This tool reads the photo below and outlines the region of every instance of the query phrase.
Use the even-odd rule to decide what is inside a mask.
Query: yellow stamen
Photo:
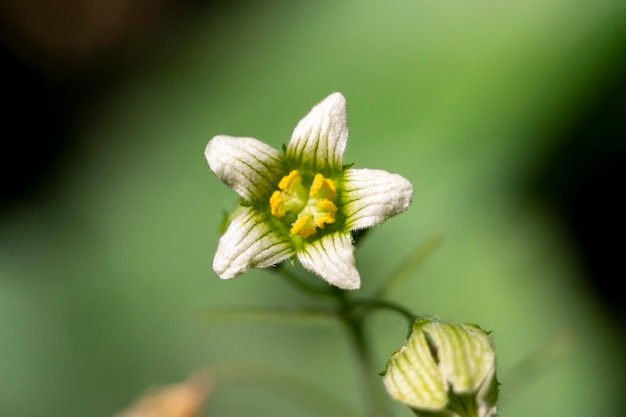
[[[337,211],[336,205],[331,201],[327,199],[317,201],[316,206],[326,212],[315,217],[315,222],[316,226],[320,228],[324,228],[325,224],[331,224],[335,222],[335,215]]]
[[[277,190],[273,192],[272,196],[270,198],[270,202],[271,214],[279,218],[283,217],[285,213],[282,209],[285,202],[283,197],[282,192]]]
[[[325,215],[317,218],[315,224],[316,222],[316,226],[323,229],[324,228],[326,224],[330,224],[335,222],[335,218],[330,215]]]
[[[336,187],[333,181],[329,179],[318,173],[315,176],[312,184],[310,190],[310,197],[313,198],[318,197],[318,193],[320,198],[326,198],[329,200],[334,200],[336,196]]]
[[[324,229],[327,224],[336,223],[335,215],[338,210],[333,201],[337,196],[336,184],[330,179],[326,178],[320,173],[316,174],[308,190],[302,184],[303,178],[298,170],[292,170],[279,181],[278,188],[271,195],[269,199],[271,214],[278,218],[286,217],[288,222],[296,218],[289,231],[294,235],[299,235],[304,239],[316,233],[318,228]]]
[[[292,226],[290,232],[293,234],[298,234],[305,238],[309,237],[310,235],[315,234],[317,229],[313,223],[313,216],[309,215],[299,218]]]
[[[286,190],[290,188],[294,182],[301,182],[302,178],[298,170],[292,170],[290,173],[282,178],[278,185],[279,189],[284,190]]]

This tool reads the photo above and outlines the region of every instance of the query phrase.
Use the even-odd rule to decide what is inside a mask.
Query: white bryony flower
[[[221,279],[230,279],[249,269],[269,267],[295,255],[304,268],[318,275],[331,284],[343,289],[356,289],[360,287],[360,277],[355,265],[351,231],[372,227],[403,211],[409,206],[413,192],[412,184],[401,176],[381,170],[352,168],[343,164],[343,156],[348,138],[347,114],[344,95],[333,93],[312,109],[297,125],[288,144],[281,152],[254,138],[219,135],[209,141],[205,153],[209,166],[219,179],[239,194],[242,199],[241,205],[220,239],[212,266]]]

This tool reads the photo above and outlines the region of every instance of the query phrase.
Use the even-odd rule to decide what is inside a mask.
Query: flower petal
[[[447,384],[451,386],[454,392],[458,394],[476,393],[486,381],[492,378],[495,371],[496,357],[488,334],[482,330],[473,326],[467,325],[456,326],[439,323],[429,323],[422,328],[429,335],[437,347],[440,360],[439,366],[441,373]]]
[[[392,397],[412,407],[422,410],[429,410],[433,411],[442,409],[448,402],[447,394],[448,388],[445,381],[442,377],[427,342],[425,333],[418,329],[414,329],[407,343],[398,351],[394,353],[388,362],[383,381],[387,390]]]
[[[323,170],[338,171],[342,169],[343,157],[348,137],[348,132],[346,106],[345,97],[340,93],[333,93],[318,104],[300,121],[294,130],[286,152],[288,158],[298,162],[299,166],[318,171]]]
[[[286,237],[281,236],[271,225],[267,218],[269,214],[261,213],[250,207],[245,207],[232,221],[224,234],[220,239],[213,263],[213,268],[219,277],[223,279],[229,279],[241,274],[250,268],[256,267],[261,268],[270,266],[279,263],[292,255],[294,251],[291,241]]]
[[[344,174],[343,191],[343,197],[344,211],[347,217],[345,226],[350,230],[356,230],[371,227],[379,224],[391,217],[401,213],[408,208],[414,190],[412,184],[402,176],[382,170],[366,169],[347,169]]]
[[[205,155],[211,169],[220,180],[237,192],[240,196],[249,201],[254,200],[259,201],[265,199],[278,182],[283,172],[280,152],[268,145],[254,138],[236,137],[221,135],[212,138],[206,147]]]
[[[337,232],[323,236],[321,239],[305,245],[303,250],[298,252],[298,258],[304,268],[318,275],[331,284],[343,289],[358,289],[360,286],[360,277],[355,265],[354,250],[349,233],[341,232]]]

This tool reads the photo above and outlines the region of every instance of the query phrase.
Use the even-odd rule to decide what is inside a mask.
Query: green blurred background
[[[248,383],[233,376],[212,394],[205,416],[342,415],[340,411],[313,409],[280,386],[292,385],[285,373],[340,398],[359,415],[361,403],[357,368],[339,325],[322,323],[207,320],[206,309],[231,306],[298,306],[315,304],[267,271],[251,271],[237,279],[222,282],[210,269],[223,211],[232,209],[237,197],[210,172],[202,154],[207,141],[215,134],[253,136],[279,148],[308,109],[335,90],[347,97],[351,135],[345,161],[402,174],[413,182],[416,192],[410,210],[371,232],[356,253],[365,294],[375,288],[417,244],[440,232],[446,240],[393,298],[415,311],[455,322],[477,323],[493,332],[499,358],[502,416],[624,416],[625,365],[622,297],[606,280],[624,277],[614,236],[624,231],[623,208],[623,129],[626,2],[620,1],[572,2],[419,1],[241,1],[230,4],[199,2],[68,1],[52,6],[41,0],[29,8],[18,2],[2,1],[2,59],[5,85],[3,193],[0,227],[0,416],[110,416],[125,408],[147,387],[180,381],[196,370],[227,363],[276,370],[281,377]],[[402,345],[405,332],[403,318],[381,313],[370,322],[380,371],[391,353]],[[398,403],[396,416],[411,415]]]

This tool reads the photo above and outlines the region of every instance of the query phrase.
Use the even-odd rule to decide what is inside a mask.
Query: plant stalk
[[[353,348],[356,355],[358,364],[361,374],[361,385],[363,392],[364,406],[369,417],[390,417],[391,413],[389,409],[388,399],[385,392],[382,388],[382,382],[379,377],[379,373],[374,366],[372,355],[364,327],[364,314],[355,314],[354,308],[359,304],[352,304],[342,289],[336,292],[340,307],[340,315],[347,331]]]

